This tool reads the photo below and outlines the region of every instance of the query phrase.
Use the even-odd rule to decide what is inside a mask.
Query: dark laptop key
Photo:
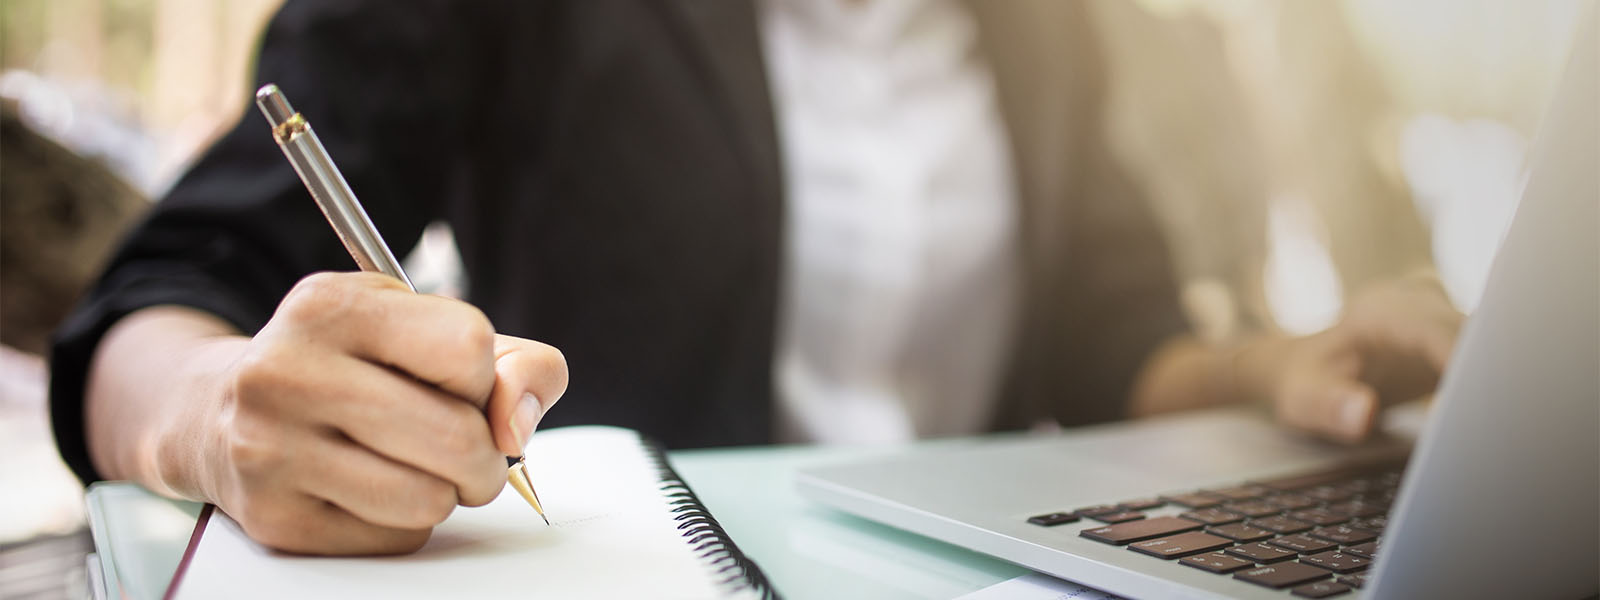
[[[1344,548],[1344,552],[1350,554],[1361,557],[1375,560],[1380,540],[1352,546]]]
[[[1117,512],[1106,514],[1097,514],[1089,517],[1095,520],[1112,524],[1144,519],[1146,515],[1139,512],[1126,511],[1122,512]]]
[[[1093,540],[1116,545],[1162,537],[1178,533],[1200,529],[1203,524],[1175,517],[1158,517],[1082,530],[1079,535]]]
[[[1282,534],[1293,534],[1310,530],[1313,526],[1307,523],[1279,515],[1250,520],[1246,524]]]
[[[1318,526],[1324,526],[1333,525],[1346,522],[1351,518],[1347,515],[1330,511],[1324,508],[1313,508],[1304,510],[1289,512],[1287,516],[1294,519],[1311,523]]]
[[[1355,588],[1362,588],[1369,582],[1371,575],[1370,571],[1356,574],[1338,577],[1337,581]]]
[[[1158,498],[1147,498],[1145,499],[1133,500],[1120,503],[1120,507],[1128,511],[1145,511],[1161,507],[1166,503]]]
[[[1127,546],[1131,550],[1164,559],[1172,559],[1199,553],[1215,551],[1233,545],[1230,540],[1200,532],[1188,532],[1166,537],[1132,543]]]
[[[1293,562],[1286,562],[1242,571],[1235,573],[1234,578],[1271,588],[1279,589],[1328,578],[1331,574],[1326,570]]]
[[[1299,556],[1296,551],[1271,545],[1265,542],[1254,542],[1233,547],[1226,550],[1228,554],[1247,559],[1259,564],[1270,564],[1294,559]]]
[[[1348,574],[1364,570],[1371,564],[1370,559],[1364,558],[1347,553],[1334,551],[1305,556],[1300,559],[1301,563],[1323,568],[1341,574]]]
[[[1073,513],[1056,512],[1038,515],[1028,518],[1027,522],[1037,525],[1044,526],[1052,526],[1079,521],[1080,517]]]
[[[1382,485],[1374,480],[1369,478],[1357,479],[1337,484],[1338,487],[1358,495],[1363,494],[1379,489]]]
[[[1223,510],[1243,515],[1249,517],[1262,517],[1279,514],[1282,509],[1269,503],[1259,500],[1247,500],[1238,502],[1231,502],[1217,507]]]
[[[1267,543],[1295,551],[1302,554],[1312,554],[1336,548],[1336,544],[1330,542],[1309,537],[1303,533],[1295,535],[1286,536],[1271,540]]]
[[[1347,593],[1351,590],[1350,586],[1334,581],[1321,581],[1302,585],[1291,589],[1292,595],[1310,598],[1327,598]]]
[[[1264,498],[1265,501],[1285,510],[1299,510],[1314,507],[1320,504],[1320,501],[1314,499],[1300,494],[1292,493],[1286,493]]]
[[[1340,483],[1359,478],[1370,478],[1387,485],[1392,481],[1398,482],[1399,468],[1403,468],[1404,460],[1386,460],[1351,463],[1320,471],[1292,475],[1269,480],[1262,480],[1251,482],[1284,491],[1297,491],[1321,485]]]
[[[1218,574],[1225,574],[1256,566],[1254,561],[1238,558],[1219,551],[1185,557],[1178,561],[1182,564]]]
[[[1364,543],[1376,539],[1377,534],[1367,530],[1356,529],[1345,526],[1336,526],[1318,529],[1309,533],[1310,536],[1338,543],[1344,545],[1352,545]]]
[[[1360,497],[1365,498],[1381,498],[1385,496],[1393,496],[1398,489],[1397,485],[1385,483],[1375,478],[1369,478],[1367,481],[1371,482],[1371,485],[1360,493]]]
[[[1360,501],[1364,503],[1375,507],[1379,509],[1384,513],[1388,513],[1391,509],[1394,498],[1391,492],[1384,495],[1368,495],[1359,497]]]
[[[1356,518],[1360,518],[1369,517],[1385,513],[1386,509],[1377,505],[1358,500],[1353,500],[1339,503],[1331,504],[1325,507],[1329,512],[1343,513]]]
[[[1229,512],[1216,508],[1209,508],[1181,513],[1179,517],[1196,521],[1210,525],[1218,525],[1239,522],[1246,518],[1241,515]]]
[[[1075,509],[1074,513],[1082,517],[1093,517],[1097,515],[1124,512],[1124,509],[1116,505],[1098,505]]]
[[[1387,527],[1387,517],[1383,515],[1378,516],[1353,520],[1345,524],[1346,526],[1357,529],[1362,529],[1380,533]]]
[[[1308,496],[1324,502],[1334,503],[1344,501],[1356,495],[1355,492],[1347,490],[1336,485],[1323,485],[1303,491],[1302,493]]]
[[[1162,495],[1161,499],[1166,502],[1180,505],[1186,507],[1195,509],[1210,508],[1221,504],[1223,500],[1221,498],[1200,492],[1195,493]]]
[[[1273,537],[1273,533],[1267,530],[1254,527],[1241,523],[1223,525],[1210,527],[1205,531],[1240,542],[1254,542]]]
[[[1399,470],[1389,470],[1373,478],[1384,486],[1393,487],[1398,486],[1403,476],[1403,471]]]
[[[1256,485],[1243,485],[1228,488],[1205,490],[1205,492],[1225,498],[1225,499],[1234,501],[1255,499],[1273,493],[1273,489],[1264,486]]]

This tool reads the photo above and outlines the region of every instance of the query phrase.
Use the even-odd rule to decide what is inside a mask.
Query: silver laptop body
[[[1595,14],[1588,14],[1580,32],[1561,90],[1545,120],[1532,157],[1532,173],[1513,224],[1497,257],[1479,309],[1471,316],[1407,465],[1375,558],[1360,589],[1340,598],[1579,598],[1600,592],[1600,294],[1600,176]],[[914,453],[802,471],[797,484],[803,495],[836,508],[1113,593],[1134,598],[1287,598],[1290,593],[1143,554],[1079,535],[1104,524],[1088,520],[1048,527],[1027,522],[1034,515],[1269,479],[1341,464],[1406,454],[1409,442],[1391,439],[1353,449],[1330,446],[1282,430],[1257,413],[1232,409],[1075,430],[1059,436],[1004,436],[932,445]],[[1176,515],[1187,510],[1171,505],[1148,511],[1149,518]]]

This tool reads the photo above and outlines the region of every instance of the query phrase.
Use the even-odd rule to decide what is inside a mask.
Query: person
[[[82,479],[131,478],[162,494],[217,503],[261,543],[288,551],[327,554],[409,552],[456,506],[486,504],[503,486],[502,456],[518,454],[537,424],[605,423],[640,429],[674,448],[790,441],[869,442],[1020,428],[1042,421],[1076,425],[1228,402],[1271,402],[1285,423],[1344,441],[1366,436],[1383,400],[1425,392],[1446,360],[1460,318],[1432,286],[1402,281],[1356,300],[1340,326],[1308,338],[1264,336],[1222,347],[1188,335],[1164,242],[1136,188],[1111,157],[1097,129],[1103,73],[1079,2],[704,0],[666,2],[289,0],[266,28],[256,82],[277,82],[312,123],[391,245],[403,253],[435,219],[453,226],[468,276],[468,302],[410,293],[395,281],[354,268],[256,115],[248,113],[191,168],[115,255],[98,284],[61,330],[53,352],[52,407],[61,453]]]

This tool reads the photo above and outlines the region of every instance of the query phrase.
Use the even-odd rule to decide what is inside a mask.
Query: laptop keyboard
[[[1342,595],[1367,583],[1367,569],[1375,559],[1390,507],[1396,496],[1403,460],[1342,466],[1334,469],[1228,487],[1192,491],[1034,516],[1027,522],[1042,527],[1057,527],[1076,522],[1095,522],[1097,526],[1081,530],[1080,537],[1111,545],[1118,545],[1156,560],[1174,560],[1186,566],[1308,598],[1326,598]]]

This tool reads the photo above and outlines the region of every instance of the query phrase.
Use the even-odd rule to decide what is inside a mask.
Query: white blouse
[[[1017,213],[1011,158],[991,76],[978,47],[975,23],[960,0],[767,0],[761,5],[761,30],[786,179],[785,251],[775,369],[778,441],[876,443],[980,432],[991,417],[1011,336],[1018,294]]]

